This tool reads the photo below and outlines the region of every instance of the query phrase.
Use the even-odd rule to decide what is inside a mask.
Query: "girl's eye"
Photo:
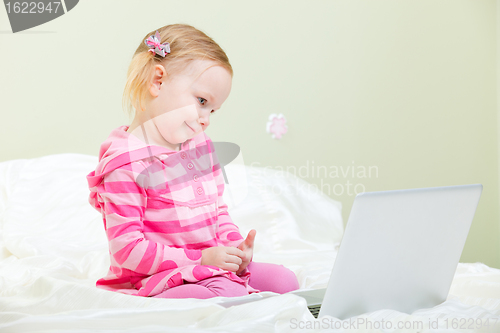
[[[199,100],[202,105],[204,105],[205,104],[207,100],[203,98],[199,97],[198,98]],[[202,101],[203,99],[203,103]]]

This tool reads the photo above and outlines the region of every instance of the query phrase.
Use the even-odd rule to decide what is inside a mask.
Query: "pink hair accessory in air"
[[[148,52],[156,53],[157,54],[163,57],[170,53],[170,46],[168,42],[162,44],[160,35],[158,31],[156,31],[156,33],[147,38],[144,42],[149,48]]]
[[[281,113],[279,114],[271,114],[268,121],[266,125],[266,131],[271,134],[273,139],[281,139],[282,136],[287,132],[288,128],[286,124],[286,118]]]

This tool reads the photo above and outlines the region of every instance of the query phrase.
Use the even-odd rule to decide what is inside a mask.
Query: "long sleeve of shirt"
[[[214,176],[216,180],[218,195],[218,218],[219,228],[218,235],[220,242],[229,247],[237,247],[244,239],[240,233],[238,228],[233,222],[228,212],[228,207],[223,198],[223,194],[225,185],[221,167],[219,163],[215,162],[214,168]]]

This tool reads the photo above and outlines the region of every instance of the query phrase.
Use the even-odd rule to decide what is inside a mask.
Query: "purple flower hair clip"
[[[149,48],[148,52],[150,52],[155,53],[163,57],[170,53],[170,46],[168,42],[162,44],[160,35],[158,31],[156,31],[155,35],[152,35],[144,41],[145,43]]]

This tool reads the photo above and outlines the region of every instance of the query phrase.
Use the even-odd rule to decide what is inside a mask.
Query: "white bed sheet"
[[[430,309],[422,309],[409,315],[388,309],[362,315],[343,322],[327,317],[317,320],[308,312],[304,299],[291,294],[280,295],[267,292],[236,298],[218,297],[206,300],[190,299],[163,299],[136,297],[102,290],[95,287],[95,281],[105,275],[109,266],[108,250],[101,216],[87,203],[88,189],[85,177],[96,165],[98,157],[79,154],[57,154],[34,159],[15,160],[0,163],[0,332],[148,332],[276,332],[317,332],[324,331],[349,332],[500,332],[500,309],[500,271],[480,263],[459,263],[447,302]],[[305,182],[289,174],[262,168],[234,166],[232,172],[245,172],[248,178],[246,189],[241,183],[227,186],[225,196],[249,191],[244,204],[231,204],[230,214],[244,236],[252,228],[257,230],[254,261],[283,264],[297,274],[301,290],[326,287],[343,231],[340,204],[315,190]],[[229,302],[249,298],[257,301],[229,307]],[[399,325],[420,325],[422,330],[397,329]]]

